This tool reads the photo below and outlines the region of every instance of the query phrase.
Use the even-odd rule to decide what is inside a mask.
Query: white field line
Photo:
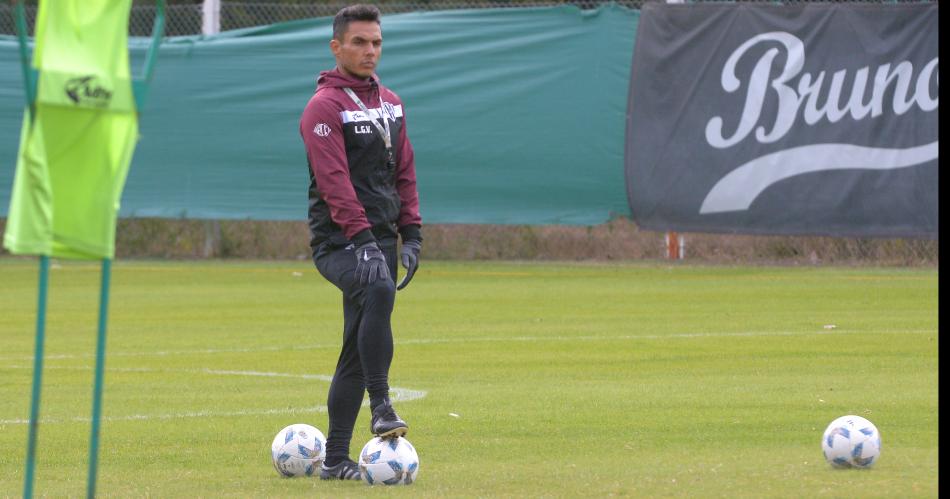
[[[235,411],[227,412],[205,411],[164,414],[140,414],[124,416],[103,416],[100,420],[106,422],[148,420],[164,420],[209,417],[230,417],[253,416],[285,414],[304,414],[321,412],[327,412],[327,407],[322,405],[305,408],[294,408],[252,411]],[[74,417],[65,419],[45,418],[40,419],[40,424],[75,423],[91,423],[91,417]],[[7,419],[0,421],[0,425],[9,425],[29,424],[29,419]]]
[[[101,421],[163,420],[208,417],[228,417],[259,416],[285,414],[303,414],[328,412],[325,404],[302,408],[287,408],[263,410],[223,411],[196,411],[162,414],[139,414],[123,416],[104,416]],[[169,373],[182,373],[235,376],[274,377],[317,380],[331,382],[332,376],[313,374],[302,374],[248,371],[201,369],[161,369],[139,368],[107,368],[107,371],[122,372]],[[423,398],[427,395],[427,391],[394,387],[390,387],[390,395],[393,401],[405,402]],[[42,418],[40,424],[73,422],[86,423],[92,420],[88,417],[74,417],[65,419]],[[0,425],[29,424],[29,419],[0,419]],[[78,367],[44,366],[47,369],[92,370],[90,366]],[[32,369],[32,366],[3,366],[10,369]],[[368,407],[368,401],[364,401],[363,405]]]
[[[163,350],[136,352],[108,352],[109,357],[132,357],[145,356],[156,357],[228,353],[250,353],[296,351],[305,351],[332,347],[339,348],[339,344],[314,344],[289,347],[268,347],[246,348],[211,349],[175,350]],[[93,358],[95,354],[54,354],[45,356],[44,359],[52,360],[63,359],[70,359]],[[0,360],[32,360],[33,356],[0,356]]]
[[[395,345],[413,345],[490,342],[494,343],[509,342],[582,341],[625,341],[708,338],[816,336],[870,334],[937,334],[937,329],[901,330],[859,330],[833,329],[810,331],[756,331],[725,333],[677,333],[661,335],[653,334],[604,336],[600,335],[566,336],[518,336],[451,338],[435,338],[394,341]],[[340,344],[312,344],[287,347],[270,347],[211,349],[108,352],[108,357],[161,357],[212,354],[302,351],[330,348],[339,348]],[[44,356],[45,360],[76,359],[92,358],[95,354],[56,354]],[[33,356],[0,356],[0,361],[33,360]]]
[[[526,336],[422,339],[398,341],[397,345],[439,344],[454,343],[496,342],[590,341],[627,341],[650,340],[742,337],[775,337],[827,335],[882,334],[938,334],[935,329],[908,330],[855,330],[835,329],[815,331],[756,331],[729,333],[684,333],[664,335],[572,336]],[[117,421],[206,417],[218,417],[326,412],[326,405],[313,407],[223,412],[205,411],[164,414],[103,417],[103,421]],[[108,353],[110,357],[130,356],[147,357],[177,356],[228,353],[249,353],[270,351],[306,350],[339,346],[314,344],[308,346],[229,349],[210,349],[142,352],[124,352]],[[324,375],[202,369],[180,370],[140,368],[106,368],[110,371],[121,372],[183,372],[199,374],[279,377],[330,381],[332,377]],[[426,397],[425,391],[392,387],[393,400],[407,401]],[[80,359],[93,357],[93,355],[50,355],[44,359]],[[88,422],[90,418],[77,417],[63,420],[43,419],[41,423],[70,422]],[[27,419],[0,420],[0,424],[29,424]],[[91,367],[44,366],[44,369],[77,369],[90,370]],[[32,357],[0,357],[0,361],[7,360],[32,360]],[[0,366],[0,369],[32,369],[32,366]]]
[[[403,345],[489,342],[593,341],[615,341],[741,337],[776,337],[822,335],[873,334],[938,334],[934,329],[910,330],[850,330],[836,329],[816,331],[774,331],[770,332],[756,331],[729,333],[684,333],[664,335],[572,336],[528,336],[418,339],[395,342]],[[294,408],[221,412],[209,411],[185,412],[181,413],[103,417],[104,421],[153,420],[205,417],[218,417],[326,412],[326,406],[319,405],[306,408]],[[141,352],[124,352],[108,353],[111,357],[128,356],[168,356],[228,353],[249,353],[267,351],[304,350],[333,347],[339,345],[308,345],[310,346],[227,349],[211,349]],[[331,381],[333,377],[324,375],[202,369],[180,370],[140,368],[106,368],[110,371],[121,372],[182,372],[200,374],[277,377]],[[408,401],[426,397],[425,391],[391,387],[393,400]],[[79,422],[89,422],[91,418],[76,417],[62,420],[42,419],[40,423]],[[44,359],[70,359],[91,358],[93,355],[50,355]],[[0,420],[0,424],[28,424],[29,420],[17,419]],[[91,367],[44,366],[44,369],[72,369],[91,370]],[[0,357],[0,360],[32,360],[32,357]],[[0,368],[11,369],[32,369],[32,366],[8,366]]]
[[[518,336],[487,338],[432,339],[405,340],[396,344],[424,344],[466,342],[501,342],[505,341],[516,342],[567,341],[614,341],[713,338],[740,337],[774,337],[822,335],[863,334],[936,334],[938,330],[836,330],[808,331],[774,331],[770,332],[756,331],[729,333],[678,333],[663,335],[621,335],[609,336],[595,335],[573,336]]]

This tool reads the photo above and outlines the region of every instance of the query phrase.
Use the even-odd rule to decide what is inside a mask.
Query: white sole
[[[401,437],[407,434],[409,428],[405,427],[399,427],[384,433],[377,434],[377,436],[384,439],[389,438]]]

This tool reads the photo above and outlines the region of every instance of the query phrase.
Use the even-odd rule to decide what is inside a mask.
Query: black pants
[[[395,299],[395,285],[397,256],[395,239],[377,241],[388,263],[391,278],[377,281],[371,285],[361,286],[355,276],[356,259],[354,245],[338,246],[326,242],[314,252],[314,262],[320,274],[343,292],[343,344],[328,396],[329,429],[326,448],[328,462],[348,456],[354,426],[366,389],[372,402],[389,395],[388,374],[393,356],[393,339],[390,321]]]

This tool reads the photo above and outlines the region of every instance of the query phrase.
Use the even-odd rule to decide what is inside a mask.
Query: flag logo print
[[[108,107],[112,98],[113,92],[103,87],[99,82],[95,75],[87,75],[82,77],[72,78],[66,82],[64,90],[66,94],[73,103],[77,105],[87,105],[95,107]]]

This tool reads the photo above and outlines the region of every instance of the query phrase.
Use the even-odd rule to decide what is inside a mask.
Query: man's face
[[[348,26],[342,41],[333,38],[330,43],[331,49],[337,61],[338,66],[346,73],[361,78],[369,78],[374,72],[382,51],[382,39],[380,25],[372,21],[351,21]]]

